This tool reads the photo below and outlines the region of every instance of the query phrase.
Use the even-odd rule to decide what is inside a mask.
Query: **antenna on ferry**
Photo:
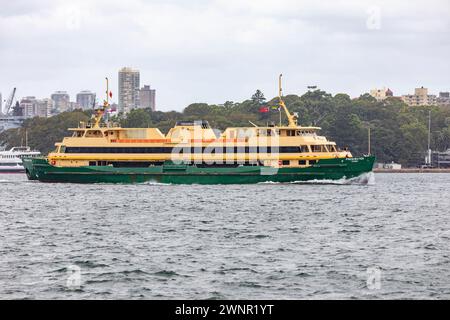
[[[291,127],[297,127],[297,117],[296,115],[292,115],[287,108],[282,98],[282,81],[281,83],[282,78],[282,74],[280,74],[279,77],[279,104],[284,110],[286,114],[288,121],[288,126]],[[280,127],[281,125],[281,111],[280,113]]]
[[[105,111],[109,106],[109,99],[108,95],[109,89],[109,81],[107,77],[105,77],[106,81],[106,100],[103,101],[103,106],[100,108],[96,110],[95,109],[94,120],[95,120],[94,127],[99,127],[101,119],[105,112]]]
[[[280,74],[279,77],[279,98],[281,101],[282,97],[281,99],[282,95],[282,74]]]

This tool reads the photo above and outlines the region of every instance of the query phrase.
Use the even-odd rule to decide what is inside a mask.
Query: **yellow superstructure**
[[[101,124],[101,118],[109,105],[107,99],[89,123],[82,123],[76,128],[71,128],[72,136],[64,138],[62,142],[56,144],[56,150],[48,155],[48,160],[52,165],[65,167],[117,165],[131,166],[145,163],[149,165],[158,165],[167,160],[180,161],[187,163],[215,164],[222,163],[240,163],[255,164],[273,167],[301,167],[310,166],[320,159],[353,157],[349,151],[338,149],[335,142],[329,141],[326,137],[318,135],[319,127],[305,127],[297,125],[297,117],[289,112],[281,97],[281,74],[280,77],[279,104],[285,112],[288,122],[288,126],[258,126],[227,128],[223,133],[217,133],[204,121],[185,122],[179,121],[165,136],[158,128],[122,128],[114,124]]]

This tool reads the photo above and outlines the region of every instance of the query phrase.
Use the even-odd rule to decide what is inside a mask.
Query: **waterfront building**
[[[431,163],[433,167],[442,168],[450,168],[450,148],[445,151],[442,152],[436,151],[435,150],[432,154],[431,160],[432,159]]]
[[[374,89],[370,90],[370,95],[379,101],[383,100],[389,97],[393,97],[393,93],[388,87],[387,89],[383,87],[382,89]]]
[[[2,95],[0,92],[0,114],[3,114],[3,104]]]
[[[93,109],[93,107],[95,103],[96,98],[96,94],[91,92],[91,91],[86,90],[79,92],[76,96],[76,104],[84,110],[89,109]]]
[[[125,67],[119,70],[118,77],[119,111],[121,112],[128,113],[133,109],[139,107],[140,103],[139,101],[140,95],[140,75],[139,71],[128,67]]]
[[[410,95],[404,95],[403,94],[402,99],[407,105],[411,106],[432,105],[436,105],[437,103],[437,99],[435,95],[429,95],[428,93],[428,89],[423,87],[419,88],[416,88],[414,94]]]
[[[153,111],[155,111],[155,99],[156,91],[157,90],[151,89],[150,85],[144,85],[140,90],[140,108],[149,108]]]
[[[57,113],[68,111],[70,108],[70,98],[69,94],[65,91],[57,91],[51,95],[51,98],[53,102],[53,109],[55,109]]]

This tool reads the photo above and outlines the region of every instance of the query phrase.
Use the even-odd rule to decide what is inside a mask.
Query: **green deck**
[[[369,156],[355,158],[329,159],[320,160],[314,165],[304,168],[283,168],[277,169],[259,166],[243,166],[232,168],[199,168],[195,166],[169,164],[144,168],[121,168],[109,166],[63,167],[51,166],[45,158],[27,158],[23,160],[27,175],[30,180],[38,180],[44,182],[94,183],[132,183],[153,182],[179,184],[240,184],[264,182],[289,182],[315,180],[333,180],[356,177],[364,173],[372,171],[375,157]]]

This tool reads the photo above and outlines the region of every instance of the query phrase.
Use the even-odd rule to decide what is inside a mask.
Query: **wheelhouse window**
[[[272,129],[260,129],[257,131],[257,135],[260,136],[276,136],[276,131],[275,131]]]
[[[75,137],[83,137],[84,133],[84,130],[78,130],[74,132],[72,136]]]
[[[325,146],[323,145],[311,145],[312,152],[327,152],[327,150]]]
[[[65,153],[66,149],[66,146],[62,146],[64,145],[60,146],[59,151],[59,153]]]
[[[87,130],[85,136],[86,137],[93,137],[97,138],[99,137],[103,137],[103,135],[101,131],[99,130]]]
[[[286,136],[295,136],[295,130],[286,130]]]

